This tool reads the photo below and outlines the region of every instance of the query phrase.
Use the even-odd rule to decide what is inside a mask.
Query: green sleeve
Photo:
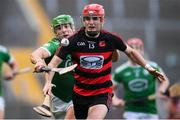
[[[112,78],[114,82],[119,83],[123,82],[122,81],[122,75],[121,74],[122,72],[117,70],[117,68],[113,74],[112,73]]]
[[[2,46],[0,46],[0,51],[2,60],[7,63],[10,63],[13,58],[10,54],[7,48],[6,48]]]
[[[58,48],[60,44],[60,42],[58,41],[59,40],[53,39],[51,40],[47,43],[42,46],[41,48],[45,49],[48,53],[49,51],[50,56],[54,54]]]

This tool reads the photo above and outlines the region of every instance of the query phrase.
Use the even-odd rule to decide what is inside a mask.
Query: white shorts
[[[140,112],[131,112],[127,111],[123,114],[123,118],[127,120],[141,120],[139,119],[144,120],[159,120],[159,118],[157,114],[142,113]]]
[[[5,105],[5,101],[3,97],[1,95],[0,98],[0,110],[4,111]]]
[[[73,105],[72,101],[71,101],[67,103],[63,101],[57,97],[53,95],[51,97],[51,111],[56,119],[63,119],[65,117],[66,113],[67,110],[71,107],[73,107]]]

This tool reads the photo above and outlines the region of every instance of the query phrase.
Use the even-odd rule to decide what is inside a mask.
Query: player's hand
[[[114,106],[121,107],[125,105],[125,101],[122,99],[120,99],[115,96],[112,98],[112,103]]]
[[[43,61],[40,61],[36,62],[36,63],[34,67],[34,72],[42,72],[41,68],[42,69],[44,66],[45,68],[45,65]]]
[[[15,76],[15,72],[10,72],[8,73],[4,76],[5,81],[6,80],[12,80]]]
[[[157,77],[160,81],[160,82],[165,81],[165,77],[162,73],[151,67],[147,69],[150,73]]]
[[[52,85],[51,83],[46,83],[43,89],[43,94],[46,95],[51,95],[51,91]]]

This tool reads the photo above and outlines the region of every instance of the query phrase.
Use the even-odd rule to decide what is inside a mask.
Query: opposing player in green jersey
[[[52,106],[51,110],[53,114],[56,119],[72,119],[74,118],[73,105],[71,99],[72,101],[72,92],[73,88],[74,80],[72,73],[73,72],[69,72],[69,73],[59,76],[56,72],[53,78],[52,83],[56,86],[52,87],[51,93],[52,91],[51,102]],[[52,38],[49,42],[45,44],[41,47],[35,50],[31,55],[31,60],[35,65],[36,66],[48,64],[54,55],[58,47],[61,46],[61,41],[63,38],[67,38],[73,34],[75,29],[74,27],[74,23],[73,18],[69,15],[60,15],[52,19],[52,26],[55,36],[55,38]],[[71,60],[71,56],[67,56],[66,60],[65,60],[57,67],[66,67],[72,65]],[[43,91],[47,88],[46,83],[43,90]],[[45,59],[45,64],[44,62]]]
[[[112,78],[114,82],[114,88],[117,88],[118,83],[122,83],[122,84],[124,88],[124,99],[119,99],[118,97],[114,96],[113,100],[113,104],[116,105],[124,106],[125,111],[123,115],[124,119],[154,119],[152,120],[158,119],[158,117],[155,98],[150,100],[150,96],[154,96],[155,95],[152,95],[156,93],[156,84],[157,78],[148,72],[148,71],[131,60],[130,60],[125,63],[119,67],[117,68],[113,74]],[[127,44],[133,48],[134,48],[139,51],[142,55],[144,54],[143,43],[141,39],[137,38],[132,38],[127,41]],[[169,84],[168,79],[165,74],[165,80],[161,82],[157,92],[157,95],[161,94],[165,92]],[[153,66],[155,69],[162,72],[162,70],[155,62],[149,61],[149,65]]]
[[[3,75],[3,76],[7,76],[5,77],[11,79],[14,77],[17,70],[17,66],[16,62],[12,56],[9,52],[7,48],[3,46],[0,45],[0,78],[3,79],[2,76],[2,67],[4,63],[8,63],[7,64],[11,69],[11,70],[7,75]],[[0,80],[0,119],[3,119],[4,118],[4,114],[5,102],[3,96],[2,84],[2,80]]]

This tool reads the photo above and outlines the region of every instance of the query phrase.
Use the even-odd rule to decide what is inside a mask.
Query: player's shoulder
[[[122,41],[122,36],[119,34],[114,32],[110,32],[104,29],[102,29],[101,32],[104,36],[112,38],[121,39]]]
[[[121,65],[115,69],[115,73],[119,73],[125,70],[130,66],[130,62],[127,62]]]
[[[59,45],[60,44],[60,40],[56,39],[58,38],[53,38],[47,43],[52,44]]]
[[[114,37],[115,35],[111,32],[108,31],[104,29],[102,29],[101,32],[102,35],[105,35],[110,37]]]
[[[43,45],[43,47],[50,47],[56,45],[54,46],[59,46],[60,45],[60,41],[58,39],[54,38],[52,38],[52,39],[48,41],[48,42]]]
[[[0,45],[0,52],[4,52],[4,53],[8,52],[8,49],[4,46]]]

